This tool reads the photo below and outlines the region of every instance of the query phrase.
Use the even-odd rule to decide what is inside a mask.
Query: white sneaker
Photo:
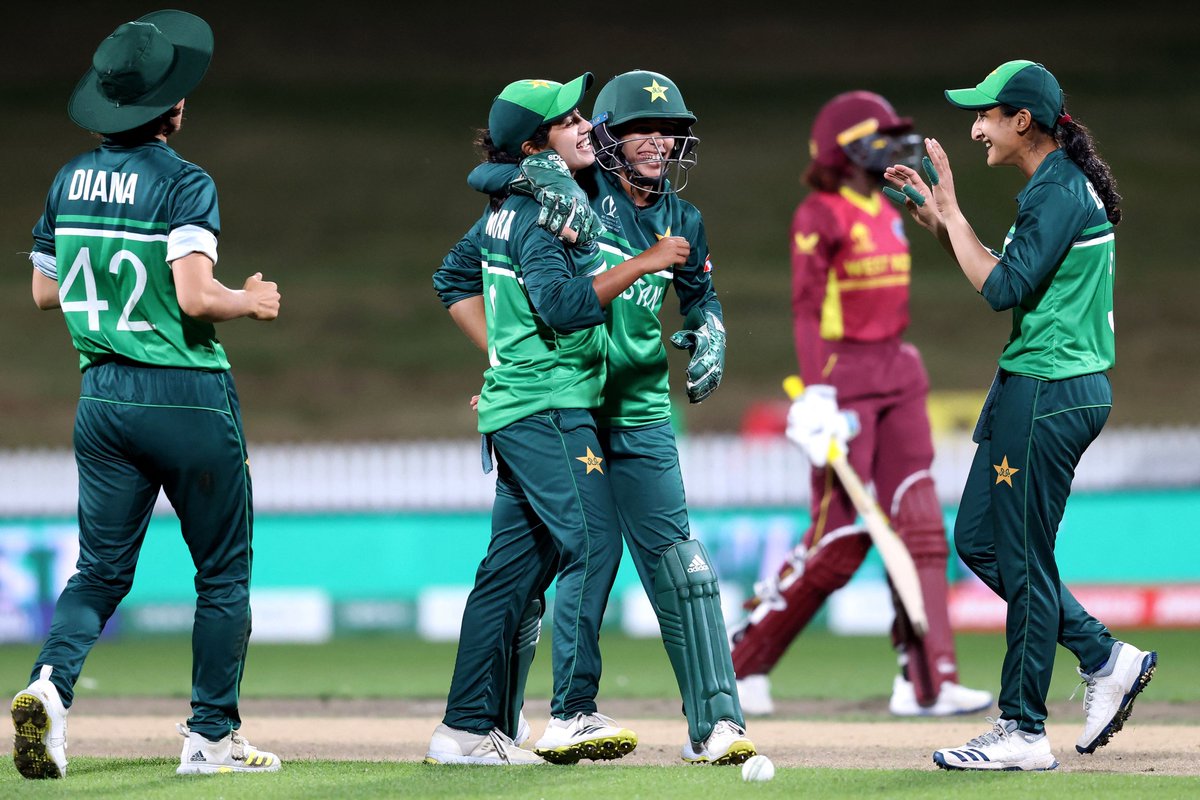
[[[180,765],[175,772],[179,775],[206,774],[240,772],[247,773],[279,772],[281,766],[280,760],[275,754],[257,749],[235,730],[218,741],[212,742],[199,733],[189,729],[186,724],[180,723],[176,727],[185,740],[181,754]]]
[[[613,719],[598,713],[585,714],[579,713],[566,721],[551,717],[544,734],[535,745],[535,752],[551,763],[560,764],[574,764],[582,758],[594,760],[609,760],[621,758],[634,750],[638,742],[637,735],[632,731],[618,725]]]
[[[715,724],[708,738],[702,743],[687,742],[682,749],[682,760],[694,764],[731,765],[740,764],[756,754],[755,746],[746,736],[745,730],[728,719],[722,719]]]
[[[949,681],[942,683],[935,703],[927,707],[920,706],[916,698],[913,684],[899,674],[894,677],[893,692],[889,702],[889,710],[892,715],[903,717],[940,717],[974,713],[988,709],[992,704],[993,696],[988,691],[971,689]]]
[[[738,678],[736,682],[739,700],[744,714],[752,716],[768,716],[774,713],[774,706],[770,691],[770,683],[769,678],[765,673]]]
[[[452,728],[440,723],[435,729],[424,763],[429,764],[478,764],[498,766],[510,766],[544,764],[544,760],[532,752],[521,748],[497,728],[486,734],[477,734]]]
[[[520,714],[514,743],[519,747],[531,737],[531,727],[522,710]]]
[[[1141,651],[1129,644],[1118,641],[1113,655],[1103,669],[1089,675],[1078,669],[1086,688],[1084,702],[1085,724],[1083,732],[1077,741],[1076,750],[1082,754],[1089,754],[1107,743],[1121,728],[1130,715],[1135,698],[1151,680],[1155,671],[1158,657],[1155,651]]]
[[[1028,734],[1018,730],[1016,721],[987,718],[992,724],[992,730],[969,741],[961,747],[940,749],[934,752],[933,760],[941,769],[956,770],[1038,771],[1056,769],[1059,765],[1053,754],[1046,734]]]
[[[63,778],[67,772],[66,737],[67,711],[56,688],[49,679],[53,668],[45,664],[41,669],[40,678],[15,696],[10,707],[15,735],[13,757],[15,766],[20,774],[28,779]]]

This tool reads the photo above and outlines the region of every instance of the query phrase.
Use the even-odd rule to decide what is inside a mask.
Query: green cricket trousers
[[[1017,721],[1022,731],[1041,733],[1046,715],[1046,700],[1057,643],[1072,651],[1085,671],[1095,671],[1107,661],[1115,641],[1105,626],[1087,612],[1061,582],[1053,550],[1077,464],[1085,450],[1100,432],[1111,410],[1111,386],[1102,372],[1061,380],[1046,380],[999,371],[974,436],[978,446],[963,493],[953,533],[957,551],[967,566],[1007,603],[1007,649],[1002,670],[999,706],[1003,718]]]
[[[595,712],[601,668],[599,629],[621,557],[621,541],[605,460],[589,410],[567,409],[534,413],[491,434],[498,472],[490,542],[466,605],[444,724],[457,729],[483,734],[495,728],[516,730],[507,704],[516,680],[510,651],[523,615],[557,575],[552,631],[553,691],[551,714],[560,718]]]
[[[73,437],[79,476],[79,554],[77,569],[57,601],[50,632],[30,677],[37,678],[41,664],[54,666],[51,678],[68,708],[85,659],[112,614],[130,589],[151,514],[161,487],[176,512],[196,570],[194,583],[197,599],[192,638],[193,660],[190,728],[215,741],[239,726],[238,694],[251,627],[249,594],[252,554],[252,497],[238,401],[231,373],[144,366],[114,359],[84,371]]]

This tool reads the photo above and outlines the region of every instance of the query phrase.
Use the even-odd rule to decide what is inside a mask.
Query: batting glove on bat
[[[819,468],[827,465],[831,443],[836,442],[842,452],[846,452],[849,440],[858,432],[858,417],[851,412],[841,412],[837,406],[835,386],[811,385],[793,402],[788,412],[786,434],[788,438],[802,449],[812,465]]]
[[[601,219],[591,208],[587,195],[574,179],[562,158],[554,151],[544,151],[522,159],[517,176],[509,184],[509,192],[531,196],[541,205],[537,225],[567,243],[577,246],[591,245],[604,229]]]
[[[695,330],[680,330],[670,337],[671,344],[678,349],[687,350],[692,354],[686,369],[686,388],[689,402],[697,404],[708,398],[722,381],[726,343],[726,332],[720,319],[709,310],[704,313],[705,323]]]

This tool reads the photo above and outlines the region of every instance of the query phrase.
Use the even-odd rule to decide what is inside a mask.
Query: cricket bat
[[[836,440],[831,439],[828,460],[862,518],[872,541],[880,555],[893,587],[915,632],[923,637],[929,628],[921,587],[913,560],[905,545],[891,527],[886,516],[876,500],[868,491],[846,458],[846,453]],[[793,401],[804,391],[804,385],[799,376],[793,375],[783,380],[783,389]]]

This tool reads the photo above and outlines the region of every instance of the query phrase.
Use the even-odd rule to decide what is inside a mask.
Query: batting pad
[[[542,616],[545,609],[544,600],[540,597],[531,601],[524,611],[519,621],[510,661],[509,672],[509,683],[504,711],[505,715],[502,726],[503,731],[509,736],[515,739],[518,734],[519,721],[524,702],[527,679],[540,638]]]
[[[692,742],[704,742],[718,720],[728,719],[744,727],[744,719],[736,694],[734,673],[721,608],[718,581],[706,550],[698,540],[687,540],[671,546],[663,554],[655,573],[654,586],[663,643],[679,684]]]

